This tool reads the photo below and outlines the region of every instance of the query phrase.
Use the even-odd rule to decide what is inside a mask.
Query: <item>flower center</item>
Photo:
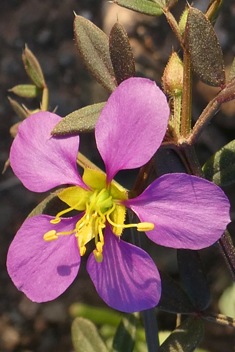
[[[111,225],[113,232],[116,236],[120,237],[124,228],[135,227],[140,231],[146,231],[154,229],[154,225],[150,223],[128,224],[124,224],[126,210],[125,206],[121,204],[122,199],[126,199],[126,195],[118,190],[116,186],[112,184],[107,187],[104,181],[103,186],[93,191],[83,189],[77,186],[67,188],[58,195],[60,199],[69,205],[69,208],[58,213],[50,222],[56,226],[62,220],[61,216],[68,213],[73,210],[85,211],[83,217],[79,220],[77,222],[74,229],[70,231],[58,232],[54,229],[45,233],[43,237],[45,241],[53,241],[62,235],[69,235],[73,234],[77,239],[80,255],[83,256],[86,252],[86,245],[90,240],[95,239],[95,248],[93,253],[97,262],[102,262],[103,258],[104,235],[103,233],[107,222]]]

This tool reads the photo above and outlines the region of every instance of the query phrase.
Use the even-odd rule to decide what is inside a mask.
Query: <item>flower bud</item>
[[[176,52],[173,52],[170,57],[163,74],[162,81],[163,91],[164,89],[165,93],[172,97],[181,95],[182,94],[183,82],[183,64],[181,60]]]

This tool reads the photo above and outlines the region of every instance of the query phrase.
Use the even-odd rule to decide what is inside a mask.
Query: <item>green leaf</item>
[[[162,285],[162,293],[160,301],[157,307],[160,311],[161,310],[173,313],[183,313],[181,314],[195,312],[195,309],[189,299],[186,293],[182,287],[175,281],[169,277],[169,276],[162,272],[160,272],[161,279]]]
[[[202,12],[197,9],[190,7],[187,19],[187,23],[185,31],[185,45],[190,54],[193,69],[198,76],[200,80],[209,85],[219,87],[225,85],[225,75],[223,55],[219,42],[213,27],[208,19]]]
[[[25,69],[28,75],[33,82],[38,88],[43,89],[46,85],[43,73],[42,72],[40,65],[38,61],[31,51],[28,48],[26,44],[25,48],[24,53],[23,51],[22,58],[24,63]]]
[[[82,318],[77,318],[73,321],[72,326],[72,339],[74,347],[76,351],[77,352],[108,352],[107,348],[104,343],[99,334],[98,333],[97,329],[93,323],[86,319]]]
[[[57,124],[55,126],[51,132],[52,135],[56,136],[63,135],[67,135],[79,133],[84,132],[90,132],[94,131],[96,123],[103,108],[106,102],[100,103],[87,106],[71,113],[65,117]]]
[[[34,98],[38,96],[41,91],[37,86],[29,84],[25,84],[23,85],[19,85],[15,86],[8,91],[10,91],[17,95],[21,97],[28,98]]]
[[[203,338],[204,334],[204,325],[201,319],[194,317],[189,317],[183,321],[171,334],[159,348],[159,352],[193,352],[196,348],[201,342]]]
[[[114,0],[113,3],[117,3],[116,4],[129,9],[145,14],[155,16],[160,16],[163,12],[162,8],[157,4],[153,2],[146,0],[134,0],[136,1],[130,0]]]
[[[64,188],[61,188],[55,191],[43,200],[38,206],[34,208],[28,216],[27,218],[33,217],[34,216],[43,214],[52,215],[52,216],[57,214],[60,211],[66,208],[67,206],[66,204],[61,201],[58,197],[58,194],[62,192]]]
[[[102,86],[111,92],[115,89],[117,85],[110,57],[109,50],[109,40],[107,35],[90,21],[80,16],[76,15],[74,21],[74,31],[77,47],[83,60],[84,64],[88,70]]]
[[[211,181],[220,186],[225,186],[231,184],[235,181],[235,139],[223,147],[210,158],[204,165],[202,169],[204,174],[205,178]]]
[[[178,267],[181,280],[183,282],[183,286],[188,294],[189,298],[194,306],[197,310],[202,311],[206,309],[209,305],[210,301],[210,290],[205,272],[199,255],[197,251],[178,249],[177,252]]]
[[[134,347],[136,335],[136,328],[138,320],[136,315],[134,314],[126,314],[123,318],[118,327],[113,341],[113,352],[132,352]]]
[[[8,98],[8,99],[12,107],[15,112],[19,117],[22,121],[23,120],[29,116],[29,113],[25,110],[23,106],[21,106],[18,102],[14,100],[9,97]]]
[[[181,16],[179,22],[179,30],[181,34],[182,38],[184,34],[187,21],[188,11],[189,11],[188,7],[186,7]]]
[[[122,315],[116,311],[113,310],[109,308],[102,308],[86,305],[88,304],[79,303],[75,303],[70,306],[69,312],[70,310],[70,314],[73,318],[78,317],[82,317],[90,320],[96,324],[100,324],[101,325],[106,324],[110,325],[115,326],[115,327],[119,325]]]
[[[117,21],[112,28],[109,39],[110,56],[115,74],[116,79],[118,84],[127,79],[135,76],[135,63],[133,53],[129,41],[127,34],[123,26]]]

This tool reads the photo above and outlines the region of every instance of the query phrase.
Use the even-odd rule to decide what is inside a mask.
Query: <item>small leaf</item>
[[[157,308],[161,310],[178,314],[179,313],[183,313],[181,314],[195,312],[195,309],[191,303],[187,295],[181,286],[167,275],[165,273],[161,272],[160,273],[162,285],[162,293],[160,301],[157,307]]]
[[[93,323],[86,319],[82,318],[77,318],[73,321],[72,326],[72,339],[74,347],[76,351],[77,352],[108,352],[108,351],[103,341],[99,335],[97,329]]]
[[[225,186],[231,184],[235,181],[235,139],[223,147],[210,158],[204,165],[202,169],[204,174],[205,178],[215,183],[220,186]]]
[[[12,137],[15,138],[17,134],[18,130],[18,126],[22,123],[20,122],[19,122],[15,124],[10,128],[10,131],[9,131]]]
[[[201,319],[194,317],[189,317],[183,321],[171,334],[159,348],[159,352],[193,352],[196,348],[201,342],[203,338],[204,334],[204,325]]]
[[[4,174],[10,165],[10,161],[9,158],[8,158],[5,163],[2,171],[2,174]]]
[[[28,48],[26,44],[25,48],[24,53],[23,51],[22,58],[24,63],[25,69],[28,75],[33,82],[38,88],[43,89],[46,85],[43,73],[42,74],[42,70],[38,61],[31,51]]]
[[[135,314],[126,314],[121,321],[118,327],[114,337],[113,344],[113,352],[132,352],[134,347],[136,335],[136,328],[138,320]]]
[[[202,12],[197,9],[190,7],[187,19],[187,23],[185,31],[185,44],[190,54],[193,68],[195,72],[198,76],[200,80],[209,85],[219,87],[225,85],[225,75],[223,55],[219,42],[213,27],[208,19]]]
[[[52,216],[57,214],[60,211],[66,208],[66,204],[61,201],[58,197],[58,194],[62,192],[64,188],[61,188],[55,191],[47,197],[31,211],[27,218],[33,217],[34,216],[43,214],[52,215]]]
[[[206,14],[207,18],[208,18],[213,26],[214,26],[216,22],[222,6],[224,1],[225,0],[211,0],[207,9]]]
[[[102,325],[105,324],[111,325],[116,327],[119,325],[121,318],[122,315],[120,313],[109,308],[103,308],[91,306],[78,302],[80,303],[74,303],[71,305],[69,310],[70,314],[73,318],[78,317],[82,317],[92,321],[93,323]]]
[[[181,16],[179,22],[179,30],[182,37],[184,36],[186,24],[187,22],[188,11],[189,11],[188,7],[186,7]]]
[[[116,4],[129,9],[145,14],[155,16],[160,16],[163,12],[162,8],[157,4],[153,2],[146,0],[134,0],[136,1],[130,0],[114,0],[113,3],[117,3]]]
[[[51,132],[51,134],[55,136],[64,135],[74,134],[84,132],[90,132],[94,131],[96,123],[103,108],[106,102],[100,103],[87,106],[71,113],[65,117],[55,126]]]
[[[19,85],[15,86],[8,91],[10,91],[17,95],[21,97],[28,98],[34,98],[38,96],[38,94],[42,91],[37,86],[28,84],[23,84],[25,85]]]
[[[116,79],[118,84],[127,79],[135,76],[135,63],[133,53],[129,41],[127,34],[123,26],[117,21],[112,28],[109,39],[110,56],[115,74]]]
[[[117,85],[110,57],[109,50],[109,40],[107,35],[90,21],[80,16],[76,15],[74,21],[74,31],[76,43],[84,64],[88,70],[104,88],[111,92],[115,89]]]
[[[201,260],[197,251],[189,250],[177,250],[178,267],[181,280],[183,282],[183,286],[186,290],[191,301],[193,305],[197,310],[202,311],[206,309],[209,305],[210,301],[210,291],[205,272]]]
[[[20,118],[22,120],[23,120],[29,116],[29,114],[18,102],[14,100],[9,97],[8,98],[8,99],[12,107],[15,112]]]

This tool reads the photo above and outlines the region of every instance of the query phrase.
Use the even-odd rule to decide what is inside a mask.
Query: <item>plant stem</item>
[[[191,62],[189,52],[186,50],[184,50],[183,63],[184,70],[183,73],[183,83],[182,102],[182,106],[181,127],[181,136],[187,138],[191,131],[191,119],[192,97],[192,81]]]
[[[148,348],[148,352],[156,352],[160,349],[159,348],[158,329],[156,317],[156,313],[154,308],[147,310],[141,312],[144,324],[146,337],[146,340]]]
[[[208,321],[223,325],[229,326],[235,328],[235,319],[226,316],[221,314],[216,314],[204,312],[202,312],[200,316],[202,318]]]
[[[46,111],[48,110],[49,102],[49,91],[46,85],[43,89],[42,96],[41,111]]]
[[[219,246],[219,248],[230,271],[232,277],[235,282],[235,249],[233,245],[232,240],[227,230],[225,232],[222,236],[218,242]]]
[[[190,145],[194,144],[202,132],[211,120],[215,114],[219,111],[221,103],[220,104],[217,100],[217,96],[215,98],[211,100],[202,113],[195,124],[190,134],[187,139],[188,144],[190,144]]]
[[[166,8],[163,9],[166,18],[171,28],[179,42],[182,48],[184,48],[182,37],[178,24],[176,20],[170,11]]]
[[[189,173],[193,175],[195,175],[199,177],[203,177],[202,171],[193,145],[183,144],[182,144],[180,148],[186,162],[190,171]]]
[[[182,98],[181,94],[180,96],[175,96],[173,97],[174,111],[174,117],[173,119],[174,127],[173,131],[174,135],[174,139],[176,143],[177,143],[180,136],[180,132],[181,116]]]

